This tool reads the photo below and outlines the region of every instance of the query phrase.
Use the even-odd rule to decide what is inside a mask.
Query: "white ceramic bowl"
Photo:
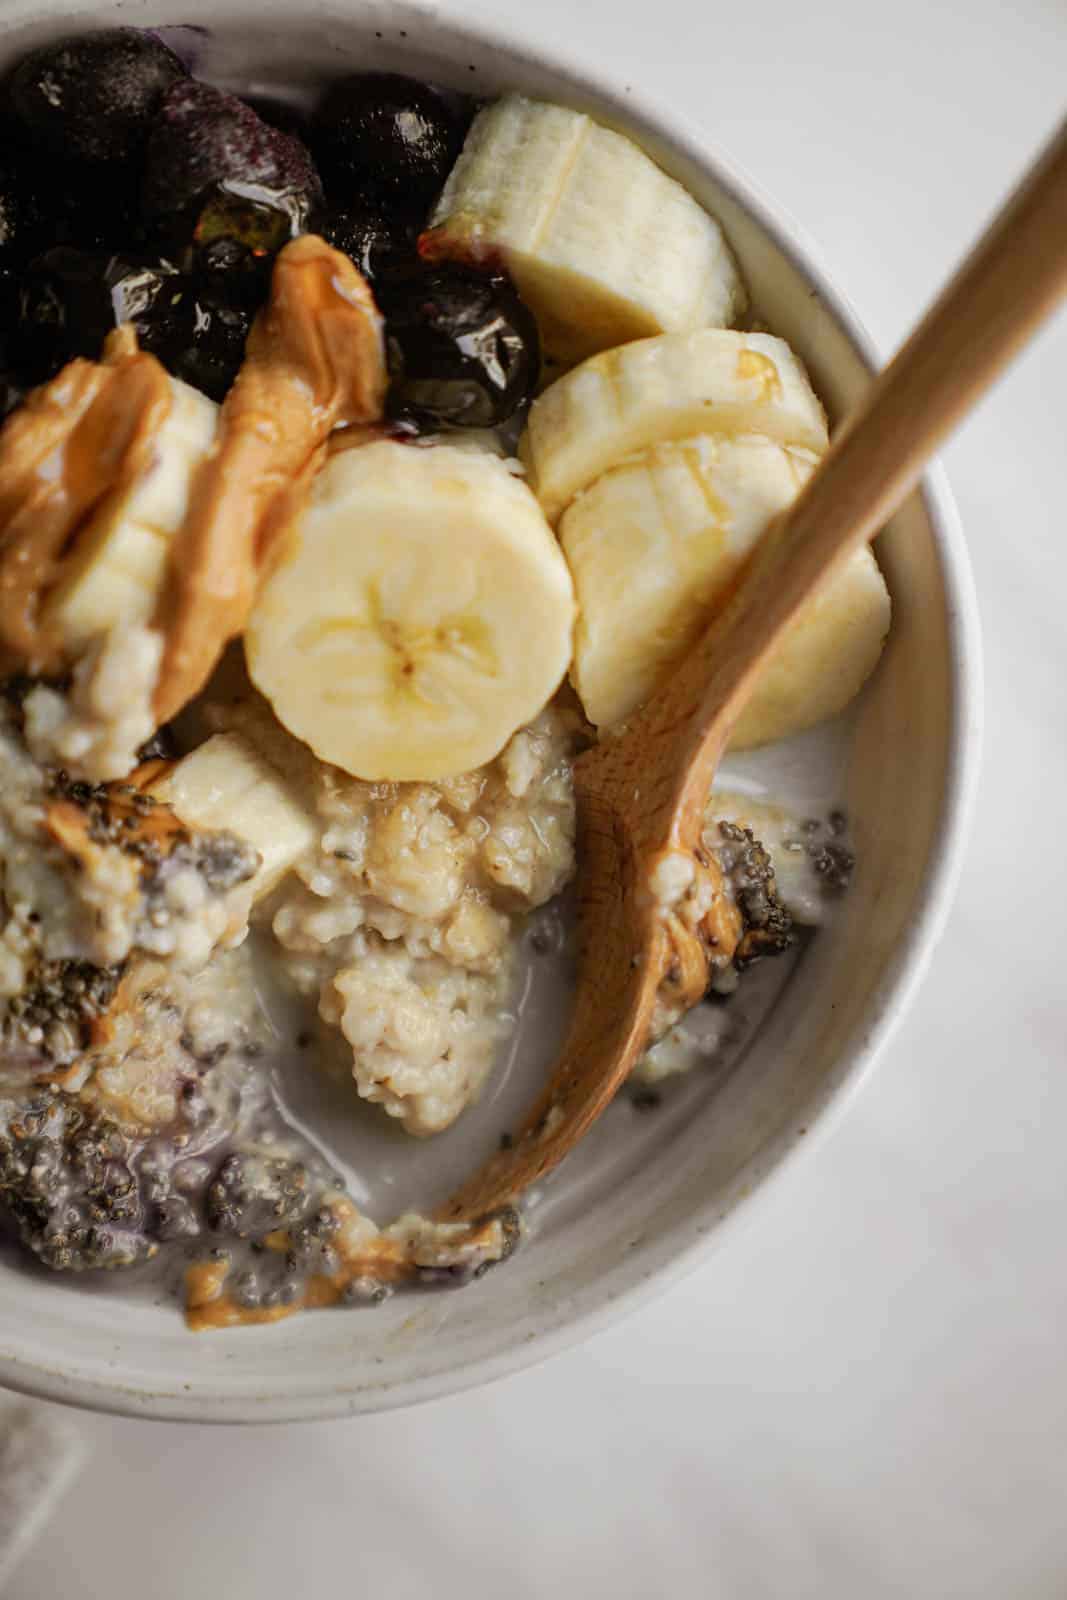
[[[863,864],[840,921],[814,941],[739,1069],[702,1095],[695,1115],[672,1120],[633,1156],[586,1171],[579,1156],[555,1178],[560,1190],[535,1239],[505,1267],[463,1292],[399,1297],[376,1312],[305,1315],[277,1326],[205,1336],[187,1334],[174,1308],[73,1291],[42,1277],[0,1268],[0,1383],[58,1400],[140,1416],[229,1421],[325,1417],[411,1403],[488,1380],[543,1358],[644,1299],[707,1252],[741,1202],[803,1140],[812,1159],[814,1125],[868,1069],[913,994],[944,921],[958,865],[978,750],[979,646],[969,570],[950,497],[935,471],[878,546],[894,596],[895,622],[885,661],[861,708],[845,787]],[[0,63],[57,32],[116,22],[198,24],[210,30],[210,76],[228,86],[264,88],[372,66],[406,71],[470,90],[509,86],[575,104],[629,131],[724,223],[763,319],[802,353],[832,414],[840,415],[862,390],[872,365],[868,340],[795,231],[720,155],[688,138],[669,112],[580,76],[539,44],[493,31],[473,34],[422,6],[369,0],[306,0],[292,8],[264,0],[157,0],[84,6],[71,0],[6,0],[0,25]]]

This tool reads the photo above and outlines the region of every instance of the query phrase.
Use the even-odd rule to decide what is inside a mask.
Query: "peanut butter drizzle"
[[[384,1233],[363,1242],[357,1250],[347,1256],[334,1274],[315,1273],[309,1277],[303,1295],[287,1305],[257,1307],[241,1306],[224,1288],[230,1268],[229,1262],[203,1261],[190,1264],[185,1273],[185,1310],[187,1327],[196,1332],[227,1327],[277,1322],[302,1310],[327,1308],[338,1303],[348,1285],[363,1277],[385,1286],[414,1278],[419,1264],[406,1254],[401,1241]],[[469,1241],[472,1246],[486,1243],[495,1223],[491,1220],[469,1225]],[[283,1252],[289,1248],[289,1236],[285,1229],[266,1236],[266,1247]],[[333,1207],[342,1221],[355,1213],[349,1200],[335,1200]]]
[[[665,910],[662,916],[662,933],[665,940],[662,978],[658,993],[659,1004],[672,1022],[698,1004],[707,992],[710,978],[732,961],[743,932],[743,918],[733,895],[726,891],[717,863],[697,852],[695,888],[702,887],[709,893],[707,908],[697,922],[691,921],[681,909]]]
[[[334,1274],[313,1274],[309,1278],[303,1294],[289,1304],[264,1307],[241,1306],[223,1287],[230,1267],[218,1262],[195,1262],[185,1271],[186,1325],[195,1332],[234,1326],[273,1323],[304,1310],[327,1308],[339,1302],[347,1286],[361,1276],[383,1284],[398,1282],[415,1275],[416,1265],[401,1258],[393,1241],[386,1241],[390,1249],[369,1247],[365,1255],[346,1264]]]
[[[133,846],[151,845],[163,856],[168,856],[177,844],[188,837],[189,831],[169,805],[155,800],[148,809],[136,802],[175,765],[163,759],[143,763],[126,779],[102,786],[97,792],[98,804],[105,805],[109,821],[118,831],[118,847],[127,851]],[[104,846],[92,838],[90,815],[85,808],[67,799],[53,797],[45,807],[43,824],[46,835],[82,867],[91,867],[103,856]]]
[[[305,497],[332,430],[339,425],[371,423],[382,415],[386,378],[381,320],[368,285],[347,257],[308,234],[288,244],[275,262],[270,302],[253,324],[241,370],[223,405],[215,449],[200,470],[185,524],[175,544],[157,621],[167,639],[154,708],[161,723],[173,715],[205,684],[227,642],[242,632],[258,588]]]
[[[139,351],[133,327],[123,326],[107,337],[102,363],[73,360],[52,381],[32,392],[0,429],[0,673],[22,668],[34,673],[56,674],[66,666],[61,638],[43,619],[43,603],[60,577],[80,532],[109,495],[124,493],[145,470],[151,458],[154,436],[165,421],[172,403],[168,375],[154,357]]]

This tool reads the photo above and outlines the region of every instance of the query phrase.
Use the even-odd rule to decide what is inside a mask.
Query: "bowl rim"
[[[753,1211],[755,1202],[788,1166],[799,1144],[809,1149],[833,1130],[846,1105],[865,1081],[915,997],[947,922],[962,869],[981,760],[983,692],[981,635],[974,580],[958,512],[944,472],[935,461],[919,486],[941,567],[945,596],[952,701],[942,802],[927,869],[904,935],[886,966],[864,1035],[805,1108],[803,1141],[793,1127],[776,1136],[746,1170],[743,1192],[708,1202],[650,1239],[625,1273],[596,1278],[541,1315],[536,1332],[515,1331],[492,1355],[477,1355],[448,1368],[379,1386],[345,1386],[328,1377],[314,1393],[225,1394],[223,1381],[204,1390],[144,1388],[36,1364],[0,1352],[0,1384],[18,1392],[93,1411],[157,1420],[222,1423],[317,1420],[419,1404],[486,1384],[541,1363],[642,1307],[705,1262]],[[432,0],[409,0],[396,9],[441,27],[452,43],[485,47],[550,73],[578,96],[588,95],[695,167],[705,169],[813,287],[869,373],[880,367],[878,350],[847,297],[837,288],[808,232],[738,162],[691,125],[688,118],[655,97],[565,62],[520,27],[490,21],[473,26],[439,12]]]

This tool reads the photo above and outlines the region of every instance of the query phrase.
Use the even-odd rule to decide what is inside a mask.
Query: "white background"
[[[217,1596],[241,1600],[307,1595],[590,1597],[700,1596],[771,1600],[1062,1596],[1067,1590],[1067,1091],[1063,821],[1067,783],[1067,633],[1064,629],[1067,323],[1061,318],[973,419],[946,455],[976,569],[987,646],[988,747],[968,865],[950,928],[913,1015],[832,1133],[766,1189],[712,1260],[653,1307],[537,1371],[415,1412],[261,1432],[83,1419],[96,1457],[8,1591],[12,1600]],[[1064,0],[838,1],[758,0],[443,0],[473,18],[510,12],[618,81],[641,83],[723,147],[805,226],[883,349],[895,343],[1065,106],[1067,10]]]

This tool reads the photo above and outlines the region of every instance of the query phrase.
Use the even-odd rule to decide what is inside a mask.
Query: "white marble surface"
[[[830,1137],[768,1188],[712,1261],[650,1309],[535,1372],[416,1412],[266,1432],[173,1427],[84,1418],[96,1458],[7,1592],[11,1600],[199,1596],[268,1600],[310,1591],[407,1597],[708,1595],[736,1600],[1062,1596],[1067,1587],[1064,1461],[1067,1456],[1067,1000],[1061,939],[1065,876],[1059,842],[1067,769],[1067,680],[1064,395],[1067,323],[1061,319],[977,414],[946,456],[975,562],[987,645],[989,745],[969,861],[950,929],[915,1012]],[[878,340],[890,347],[1063,108],[1067,26],[1064,0],[904,0],[879,8],[868,1],[694,0],[537,0],[537,22],[622,80],[640,79],[726,146],[806,227]],[[520,9],[519,0],[443,0],[473,16]]]

